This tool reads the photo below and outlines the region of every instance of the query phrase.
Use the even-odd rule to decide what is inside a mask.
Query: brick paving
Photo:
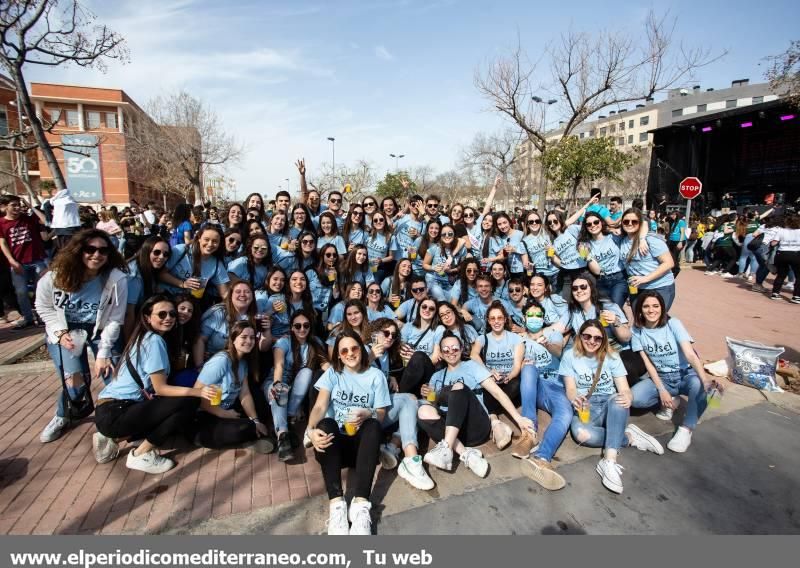
[[[113,463],[98,465],[92,456],[91,436],[94,431],[91,419],[83,422],[54,443],[40,444],[37,436],[53,414],[53,405],[59,386],[52,370],[43,373],[0,376],[4,404],[0,410],[0,534],[84,534],[155,533],[212,518],[221,518],[324,494],[324,483],[311,449],[289,465],[279,462],[276,455],[259,455],[245,449],[219,451],[193,448],[174,448],[168,452],[179,466],[163,475],[148,475],[125,468],[126,447]],[[705,361],[725,357],[724,335],[784,345],[791,359],[800,360],[800,306],[770,300],[765,296],[753,293],[742,281],[703,276],[702,272],[686,267],[678,279],[679,294],[672,312],[685,323],[697,342],[698,350]],[[0,353],[10,350],[4,342],[30,341],[33,335],[17,338],[0,329]],[[485,445],[484,454],[496,453]]]
[[[0,326],[0,365],[8,364],[23,356],[42,344],[43,340],[43,327],[31,327],[17,331],[12,329],[12,324],[3,322]]]

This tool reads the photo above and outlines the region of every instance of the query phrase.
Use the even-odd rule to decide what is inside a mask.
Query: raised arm
[[[502,178],[499,173],[495,178],[493,186],[487,198],[484,208],[482,212],[482,216],[486,215],[490,212],[497,190],[502,182]]]
[[[295,164],[298,170],[300,178],[300,203],[306,206],[308,199],[308,188],[305,175],[306,173],[306,168],[304,158],[300,158]]]

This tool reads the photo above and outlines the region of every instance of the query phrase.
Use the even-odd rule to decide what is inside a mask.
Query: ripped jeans
[[[617,393],[608,395],[600,394],[594,394],[589,401],[591,414],[588,424],[582,423],[576,413],[573,417],[570,428],[572,436],[577,443],[583,446],[617,450],[628,445],[625,429],[627,425],[629,416],[629,409],[623,407],[616,402]]]

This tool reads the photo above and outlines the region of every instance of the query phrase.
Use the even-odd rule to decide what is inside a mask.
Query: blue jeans
[[[66,380],[73,374],[81,374],[84,384],[78,387],[67,386],[68,395],[74,400],[80,398],[86,390],[91,388],[92,373],[89,366],[87,349],[91,349],[94,357],[97,357],[99,346],[99,337],[87,341],[84,350],[80,357],[75,357],[68,350],[61,348],[59,344],[53,344],[46,340],[45,344],[56,369],[56,373],[60,381],[62,365]],[[56,416],[65,417],[64,401],[61,390],[59,391],[56,408]],[[116,348],[112,354],[112,362],[116,368],[119,361],[119,354]],[[113,378],[113,373],[104,378],[104,383],[108,384]]]
[[[744,274],[744,273],[749,261],[749,272],[753,273],[756,272],[757,262],[755,254],[747,248],[754,237],[750,234],[745,236],[744,241],[739,258],[737,262],[738,266],[738,274]]]
[[[675,373],[665,373],[659,376],[667,391],[674,397],[680,394],[687,395],[688,399],[686,414],[682,425],[693,430],[707,407],[707,400],[704,385],[693,368],[688,368]],[[653,381],[649,377],[639,382],[632,387],[633,402],[631,407],[638,408],[648,408],[658,405],[660,401],[659,394]]]
[[[431,273],[426,273],[425,278],[428,289],[432,298],[437,301],[447,301],[449,298],[449,294],[452,287],[450,284],[444,285]]]
[[[388,408],[381,428],[385,429],[397,423],[402,446],[403,449],[409,445],[413,445],[418,448],[417,433],[417,416],[418,406],[416,398],[413,395],[405,393],[393,393],[391,396],[392,405]]]
[[[594,394],[590,400],[590,421],[586,424],[582,424],[577,414],[573,416],[570,429],[573,437],[578,444],[588,447],[599,447],[618,450],[628,444],[625,432],[629,416],[629,409],[623,407],[616,402],[616,394],[606,395]],[[589,435],[587,440],[581,442],[581,436],[584,432]]]
[[[10,271],[12,284],[14,288],[21,313],[27,323],[32,323],[34,318],[30,300],[28,288],[30,284],[35,289],[36,284],[41,274],[46,268],[46,263],[42,260],[31,263],[22,265],[23,271],[21,275],[12,269]]]
[[[534,456],[550,462],[562,443],[569,429],[573,413],[572,406],[566,396],[564,388],[556,381],[539,377],[538,370],[535,365],[528,364],[523,366],[520,378],[520,385],[522,405],[522,415],[532,420],[538,433],[538,422],[537,409],[543,410],[550,414],[553,419],[541,438],[539,448],[534,452]]]
[[[651,289],[647,289],[649,291],[654,291],[659,293],[663,298],[666,310],[668,312],[673,304],[676,292],[674,283],[667,286]],[[633,310],[638,294],[634,295],[630,295],[630,302]],[[643,292],[645,289],[640,288]]]
[[[288,416],[295,417],[299,409],[309,390],[313,377],[312,369],[302,368],[294,379],[290,386],[289,400],[287,406],[281,406],[274,400],[269,401],[272,414],[274,427],[277,433],[283,432],[288,430]],[[269,392],[273,384],[272,380],[265,382],[263,388],[268,400],[269,400]]]
[[[601,275],[597,280],[597,285],[598,291],[601,297],[605,296],[611,300],[623,310],[628,294],[628,285],[623,270],[617,273],[606,275]]]

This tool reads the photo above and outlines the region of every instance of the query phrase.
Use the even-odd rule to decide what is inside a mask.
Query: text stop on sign
[[[689,199],[690,200],[696,198],[702,192],[702,183],[697,177],[687,177],[680,183],[679,190],[680,195],[685,199]]]

